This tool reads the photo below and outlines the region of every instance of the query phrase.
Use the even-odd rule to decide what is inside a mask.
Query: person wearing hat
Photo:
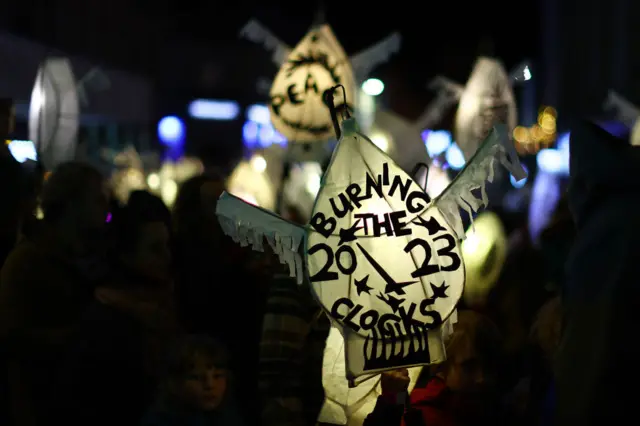
[[[14,420],[15,425],[32,424],[46,416],[47,389],[58,360],[79,317],[92,298],[97,263],[92,262],[103,245],[101,237],[105,224],[107,202],[103,179],[98,171],[87,165],[76,163],[61,164],[51,175],[44,186],[40,204],[44,214],[42,229],[37,237],[23,240],[12,250],[0,272],[0,337],[11,348],[9,374]]]

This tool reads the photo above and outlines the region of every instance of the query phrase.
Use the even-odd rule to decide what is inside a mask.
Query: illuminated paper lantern
[[[263,156],[259,155],[255,155],[250,161],[241,161],[232,173],[227,182],[227,187],[230,193],[248,202],[262,207],[269,210],[274,210],[276,201],[273,185],[266,172],[267,167],[267,162]]]
[[[462,244],[462,254],[465,266],[465,287],[463,295],[463,299],[469,307],[484,303],[489,292],[495,284],[502,270],[506,259],[508,242],[506,232],[500,219],[494,212],[482,212],[474,221],[473,226],[467,230],[466,237]]]
[[[455,311],[456,303],[462,295],[465,275],[459,242],[465,235],[459,208],[465,209],[470,216],[488,203],[484,184],[493,179],[495,161],[500,161],[518,181],[526,176],[503,125],[495,126],[471,160],[442,194],[432,200],[420,186],[365,136],[358,132],[355,120],[349,119],[342,122],[342,134],[322,182],[309,225],[304,227],[290,223],[267,211],[250,205],[224,192],[217,205],[217,213],[223,230],[240,244],[262,251],[264,238],[283,262],[289,265],[291,275],[296,277],[301,284],[306,276],[317,300],[342,331],[345,342],[345,375],[352,386],[381,371],[444,361],[445,355],[442,340],[443,324]],[[300,244],[305,241],[306,269],[300,252]]]
[[[77,86],[69,60],[65,58],[48,58],[39,68],[35,84],[32,92],[29,113],[29,137],[34,143],[39,155],[47,169],[54,169],[58,164],[75,159],[77,140],[79,108]]]
[[[506,124],[510,135],[517,123],[517,113],[515,100],[509,76],[500,62],[492,58],[480,57],[477,61],[467,82],[461,94],[455,120],[455,134],[456,142],[463,152],[467,161],[473,156],[479,145],[493,125],[499,122]]]
[[[349,59],[327,24],[310,31],[292,51],[274,79],[270,94],[269,108],[273,127],[288,140],[294,142],[308,142],[325,141],[333,136],[333,126],[324,94],[340,83],[346,89],[346,99],[354,99],[354,77]]]
[[[344,339],[339,328],[334,323],[326,340],[323,361],[322,375],[325,392],[325,401],[318,417],[318,422],[338,425],[361,426],[368,414],[372,412],[377,401],[377,397],[381,395],[380,374],[372,376],[354,386],[346,379],[345,348]],[[409,393],[413,390],[422,371],[422,367],[413,367],[408,369],[410,380],[408,388]],[[452,333],[453,325],[457,320],[457,315],[454,313],[442,328],[443,338],[447,337]]]

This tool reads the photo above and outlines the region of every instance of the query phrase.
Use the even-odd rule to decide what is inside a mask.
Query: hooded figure
[[[567,263],[567,278],[562,291],[563,315],[563,333],[558,350],[555,367],[557,399],[556,424],[560,426],[580,425],[588,426],[632,418],[637,410],[637,395],[632,389],[640,380],[640,370],[634,369],[640,357],[640,345],[636,344],[635,334],[640,327],[640,213],[640,148],[631,146],[627,139],[613,136],[592,123],[582,122],[572,130],[570,144],[570,170],[569,203],[577,228],[576,239]]]

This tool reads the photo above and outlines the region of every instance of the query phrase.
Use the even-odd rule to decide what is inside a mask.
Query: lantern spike
[[[473,214],[478,212],[482,208],[488,206],[488,197],[486,191],[486,182],[492,182],[494,177],[494,166],[497,159],[518,181],[526,177],[526,172],[520,163],[514,147],[507,133],[506,126],[500,124],[495,126],[478,150],[465,167],[440,196],[435,199],[435,203],[452,227],[459,239],[465,239],[465,232],[459,212],[460,208],[465,211],[473,223]],[[480,188],[480,199],[472,192]]]
[[[613,90],[609,90],[607,99],[604,104],[604,109],[609,110],[614,110],[616,114],[616,118],[620,121],[631,127],[640,115],[640,109]]]
[[[268,29],[256,20],[252,19],[239,31],[239,36],[246,39],[262,45],[266,49],[273,52],[272,61],[279,66],[283,64],[290,53],[291,49]]]
[[[398,32],[394,32],[382,40],[350,58],[353,70],[359,81],[363,81],[374,68],[383,63],[389,60],[391,56],[399,51],[402,39],[400,34]]]

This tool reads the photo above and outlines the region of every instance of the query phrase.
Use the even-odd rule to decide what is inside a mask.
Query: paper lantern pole
[[[314,296],[345,336],[346,375],[352,385],[382,371],[443,361],[445,356],[441,328],[454,312],[464,286],[464,267],[459,242],[465,235],[460,214],[461,207],[470,217],[487,204],[486,181],[492,181],[496,160],[504,166],[519,180],[526,176],[504,125],[496,125],[464,168],[441,195],[432,200],[421,187],[358,129],[356,121],[344,110],[339,110],[328,100],[333,122],[338,133],[339,141],[323,178],[308,226],[298,226],[262,209],[250,205],[224,192],[217,205],[217,213],[222,229],[238,243],[262,251],[264,238],[300,284],[307,282]],[[299,251],[304,241],[304,259]]]

